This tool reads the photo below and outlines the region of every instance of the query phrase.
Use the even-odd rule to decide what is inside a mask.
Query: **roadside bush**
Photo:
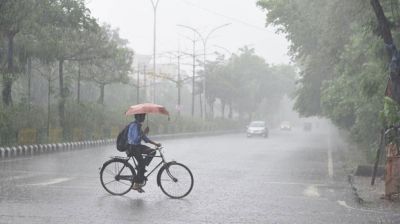
[[[96,103],[77,103],[74,101],[68,101],[66,105],[65,115],[66,125],[63,130],[65,139],[62,141],[72,141],[74,129],[82,129],[82,139],[85,140],[111,138],[113,129],[121,130],[125,125],[134,120],[134,116],[125,117],[124,113],[126,108],[115,108],[111,109]],[[38,143],[49,143],[47,125],[47,110],[36,106],[31,106],[30,109],[22,103],[11,107],[0,107],[0,143],[2,146],[18,144],[18,131],[24,128],[31,128],[36,129],[36,137],[35,141]],[[195,132],[214,131],[238,129],[244,125],[240,122],[221,118],[207,121],[197,117],[185,116],[175,116],[173,113],[170,118],[163,115],[159,115],[149,114],[143,126],[149,126],[150,130],[150,135],[179,133],[186,132]],[[58,122],[58,115],[57,104],[51,106],[50,117],[50,128],[60,128]]]

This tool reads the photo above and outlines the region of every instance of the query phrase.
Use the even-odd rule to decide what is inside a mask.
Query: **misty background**
[[[2,15],[1,57],[3,78],[2,87],[1,145],[45,143],[91,139],[113,138],[131,118],[123,115],[128,107],[137,103],[152,102],[166,106],[171,113],[171,121],[155,116],[150,118],[148,123],[152,134],[201,131],[243,129],[248,122],[255,119],[267,121],[269,126],[277,126],[281,120],[290,120],[282,115],[288,113],[291,95],[295,88],[298,70],[289,60],[286,53],[288,42],[272,28],[264,28],[265,18],[262,8],[242,1],[231,7],[224,7],[223,1],[215,5],[212,1],[199,3],[188,1],[160,2],[155,11],[151,2],[105,1],[5,1],[1,3]],[[157,15],[155,31],[153,16]]]
[[[35,1],[2,1],[0,56],[2,76],[1,141],[3,145],[16,144],[21,136],[26,136],[26,143],[108,138],[116,135],[121,128],[130,118],[122,115],[128,106],[139,103],[152,102],[165,105],[172,114],[171,121],[157,117],[150,119],[151,134],[222,129],[241,129],[252,120],[265,120],[272,128],[286,119],[294,123],[299,117],[325,117],[349,134],[351,140],[371,150],[377,146],[379,130],[388,115],[388,109],[384,110],[384,92],[386,81],[386,58],[381,39],[374,31],[377,25],[370,3],[362,1],[319,3],[304,0],[293,3],[289,1],[276,2],[265,0],[251,2],[245,1],[210,1],[176,0],[170,2],[158,1],[158,6],[154,8],[155,1],[54,1],[39,0]],[[388,11],[390,20],[397,21],[398,16],[389,3],[383,2],[383,8]],[[292,106],[299,115],[291,112]]]

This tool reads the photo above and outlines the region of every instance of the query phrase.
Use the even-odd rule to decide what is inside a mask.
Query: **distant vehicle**
[[[267,138],[269,133],[266,123],[263,121],[252,121],[247,127],[247,132],[246,130],[247,137],[251,137],[257,135],[257,136],[261,136],[265,138]]]
[[[310,122],[305,122],[303,126],[304,131],[311,131],[312,129],[312,123]]]
[[[291,127],[292,128],[289,122],[287,121],[283,121],[280,126],[280,130],[282,130],[291,131]]]

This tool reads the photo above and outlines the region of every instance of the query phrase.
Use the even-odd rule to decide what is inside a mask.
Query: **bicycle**
[[[191,192],[194,183],[193,176],[189,168],[182,164],[175,161],[167,162],[166,161],[162,152],[163,147],[155,147],[156,153],[154,156],[143,154],[144,158],[149,157],[154,157],[161,158],[161,161],[145,176],[143,186],[145,186],[149,177],[155,170],[161,166],[157,175],[157,184],[161,189],[164,194],[171,198],[178,199],[185,197]],[[134,178],[137,172],[137,163],[133,156],[122,157],[114,156],[110,160],[106,161],[100,169],[100,180],[103,187],[107,192],[113,195],[123,195],[129,192],[132,188],[134,182]],[[134,166],[128,161],[132,160]]]

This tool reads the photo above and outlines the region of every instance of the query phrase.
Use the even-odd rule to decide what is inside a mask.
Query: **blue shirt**
[[[131,123],[130,124],[128,132],[128,144],[136,145],[140,145],[142,140],[146,142],[147,143],[150,141],[148,137],[142,132],[141,127],[142,126],[140,122],[135,121]]]

